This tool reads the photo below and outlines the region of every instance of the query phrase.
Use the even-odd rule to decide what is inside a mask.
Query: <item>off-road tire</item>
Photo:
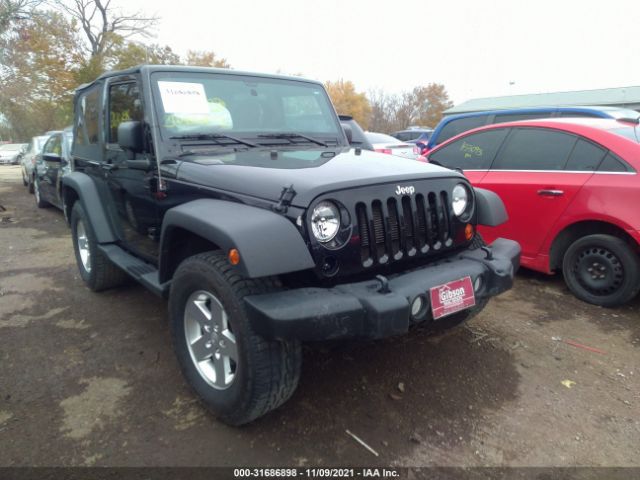
[[[235,426],[247,423],[278,407],[291,397],[297,386],[300,375],[302,358],[301,346],[299,341],[271,340],[263,338],[254,331],[248,318],[243,300],[245,296],[270,292],[281,288],[276,278],[247,279],[235,272],[224,255],[216,250],[189,257],[180,264],[172,280],[169,302],[169,312],[174,349],[185,378],[211,412],[224,422]],[[211,293],[219,300],[227,314],[229,323],[235,336],[238,353],[238,360],[233,381],[226,389],[217,389],[207,383],[200,374],[189,352],[185,335],[185,310],[188,299],[195,291],[205,291]]]
[[[79,272],[84,283],[93,291],[97,292],[118,286],[125,282],[127,278],[126,273],[112,263],[105,254],[98,249],[95,234],[84,209],[79,201],[73,204],[71,219],[71,228],[74,251]],[[79,249],[77,236],[79,222],[83,223],[87,238],[87,244],[90,252],[91,264],[90,271],[87,271],[81,259]]]
[[[34,180],[33,176],[29,176],[27,187],[28,187],[28,192],[32,194],[34,193]]]
[[[28,182],[23,169],[21,167],[21,173],[23,186],[28,186]]]
[[[563,257],[563,274],[566,284],[572,293],[579,299],[592,304],[604,307],[616,307],[624,304],[634,298],[640,290],[640,256],[628,243],[617,237],[604,234],[595,234],[580,238],[570,245]],[[602,284],[608,288],[600,288],[600,282],[589,279],[589,273],[583,269],[594,263],[604,266]]]
[[[34,185],[34,194],[36,205],[39,208],[45,208],[49,206],[51,205],[46,201],[42,199],[40,191],[39,181],[35,178]]]

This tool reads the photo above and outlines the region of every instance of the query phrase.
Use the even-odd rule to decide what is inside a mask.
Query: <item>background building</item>
[[[584,106],[588,105],[611,106],[631,109],[640,111],[640,86],[625,87],[589,90],[519,95],[471,99],[444,111],[445,115],[481,111],[546,106]]]

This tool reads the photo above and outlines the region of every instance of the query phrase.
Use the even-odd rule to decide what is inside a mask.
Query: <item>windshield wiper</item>
[[[258,148],[259,145],[230,135],[224,134],[206,134],[203,133],[199,134],[187,134],[183,135],[171,136],[170,139],[185,140],[214,140],[217,144],[222,145],[230,145],[229,143],[225,143],[218,141],[221,139],[227,139],[232,141],[238,144],[242,144],[254,148]]]
[[[324,147],[328,147],[326,143],[312,137],[304,135],[299,133],[291,132],[282,132],[284,133],[264,134],[258,135],[259,138],[284,139],[292,140],[294,138],[302,138],[308,141]],[[296,143],[291,141],[290,143]]]

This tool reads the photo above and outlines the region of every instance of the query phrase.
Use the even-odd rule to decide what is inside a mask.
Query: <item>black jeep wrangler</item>
[[[301,341],[355,338],[373,339],[406,333],[413,324],[439,330],[461,323],[482,309],[488,299],[510,288],[521,250],[516,242],[500,239],[486,247],[474,230],[478,224],[496,226],[507,219],[503,204],[494,193],[473,188],[461,173],[440,167],[350,147],[350,130],[343,127],[321,83],[301,79],[214,69],[147,65],[104,75],[76,91],[73,154],[75,171],[64,177],[63,206],[71,224],[74,249],[81,277],[90,289],[98,291],[117,286],[130,276],[168,300],[174,348],[185,377],[210,409],[224,421],[236,425],[249,422],[284,403],[294,393],[301,371]]]

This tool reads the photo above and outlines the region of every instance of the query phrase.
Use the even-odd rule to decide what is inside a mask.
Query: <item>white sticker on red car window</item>
[[[209,112],[209,108],[203,84],[197,83],[159,81],[158,84],[165,112],[166,113],[199,114],[205,114]]]

